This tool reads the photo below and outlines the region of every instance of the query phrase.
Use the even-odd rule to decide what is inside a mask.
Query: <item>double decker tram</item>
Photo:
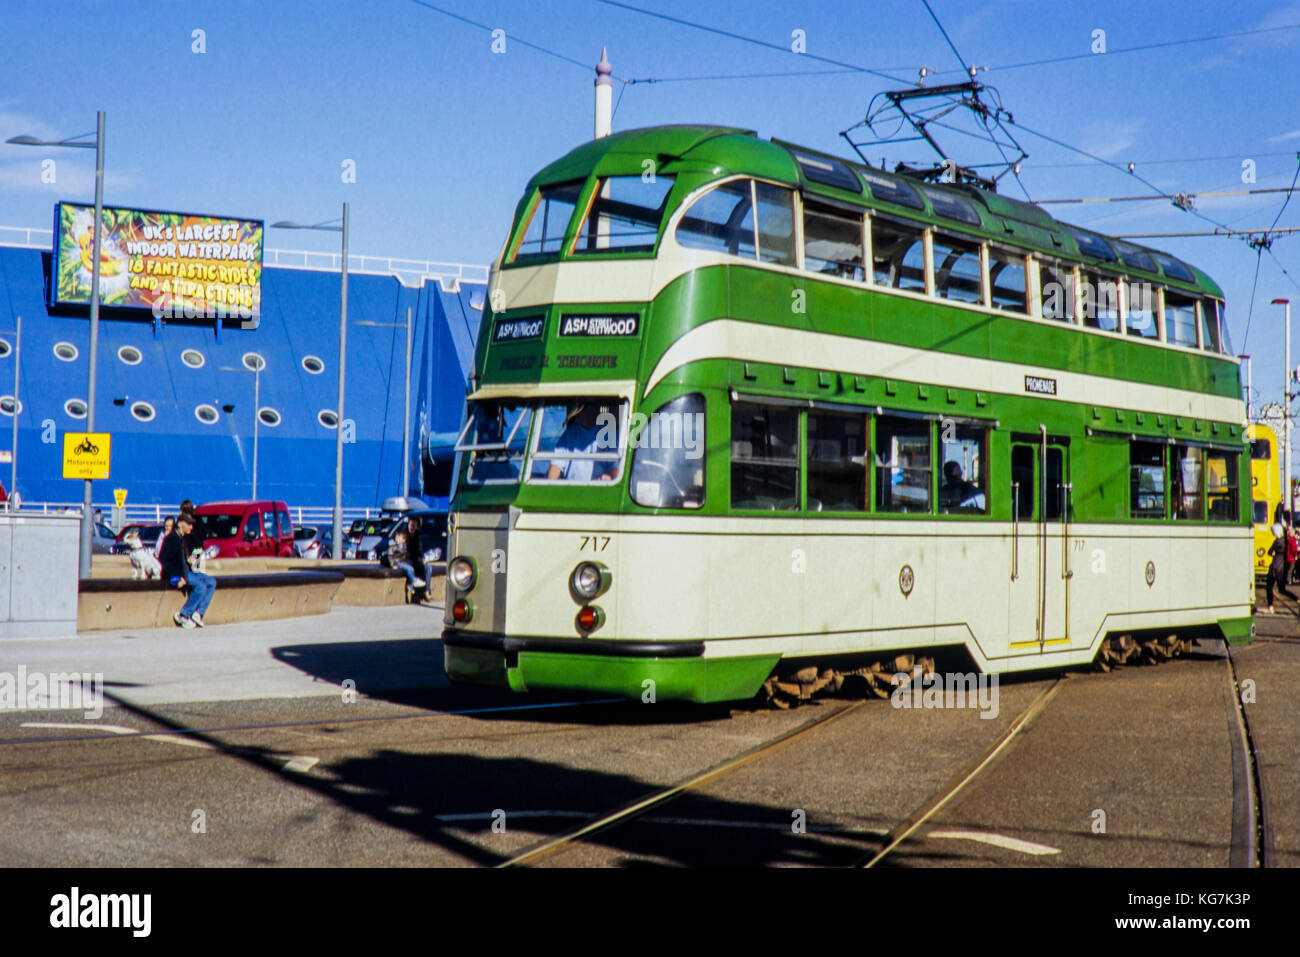
[[[1243,643],[1252,635],[1251,497],[1241,492],[1250,468],[1237,360],[1230,353],[1221,290],[1206,274],[1169,255],[1058,222],[1035,206],[972,187],[928,184],[729,128],[677,126],[623,132],[583,145],[539,172],[528,185],[492,275],[467,408],[451,520],[444,640],[445,670],[451,679],[529,689],[586,689],[644,698],[714,701],[752,697],[774,673],[901,652],[964,648],[979,669],[992,672],[1087,665],[1119,637],[1212,635]]]

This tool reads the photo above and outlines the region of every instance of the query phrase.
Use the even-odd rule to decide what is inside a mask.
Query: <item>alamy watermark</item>
[[[629,445],[636,448],[683,450],[685,459],[694,460],[703,458],[705,420],[704,413],[656,412],[648,415],[639,412],[631,414],[629,424]],[[596,448],[612,448],[618,447],[619,419],[614,413],[605,410],[597,418]]]
[[[957,673],[942,674],[937,672],[921,675],[905,672],[894,674],[890,682],[895,686],[890,698],[892,706],[897,709],[953,709],[978,708],[981,719],[995,719],[999,713],[999,678],[997,674]]]
[[[0,672],[0,711],[51,710],[81,710],[87,719],[98,719],[103,716],[104,705],[103,686],[104,682],[103,673],[56,672],[50,673],[27,670],[26,666],[19,666],[15,672]]]

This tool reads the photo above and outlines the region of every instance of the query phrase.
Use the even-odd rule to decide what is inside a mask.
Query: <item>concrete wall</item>
[[[79,517],[72,515],[6,514],[0,514],[0,637],[49,637],[75,634],[77,630]]]

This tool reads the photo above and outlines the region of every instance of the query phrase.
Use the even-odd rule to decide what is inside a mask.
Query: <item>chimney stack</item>
[[[612,67],[607,57],[607,49],[603,47],[600,61],[596,67],[594,138],[600,138],[610,135],[612,128]]]

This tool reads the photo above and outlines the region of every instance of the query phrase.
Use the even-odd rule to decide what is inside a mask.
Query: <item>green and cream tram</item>
[[[775,671],[822,661],[958,646],[985,672],[1088,664],[1109,636],[1169,634],[1251,638],[1253,585],[1245,412],[1218,285],[1175,257],[1058,222],[1035,206],[974,188],[928,184],[729,128],[672,126],[620,133],[578,147],[530,181],[492,276],[470,391],[451,517],[444,639],[446,672],[452,679],[528,689],[574,689],[706,701],[751,697]]]

